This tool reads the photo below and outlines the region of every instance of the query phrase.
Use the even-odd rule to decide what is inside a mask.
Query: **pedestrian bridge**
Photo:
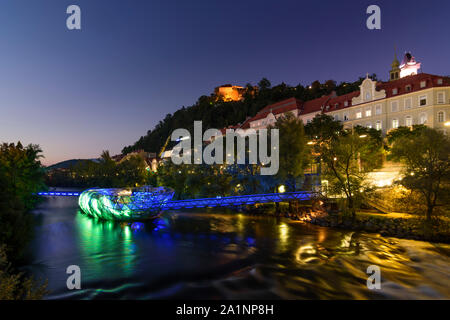
[[[309,191],[299,191],[297,192],[274,193],[264,194],[258,194],[233,196],[208,198],[204,198],[181,200],[171,200],[161,205],[161,210],[173,210],[193,208],[220,207],[232,207],[255,204],[268,203],[284,202],[296,200],[299,201],[303,201],[310,200],[318,193]],[[49,191],[47,192],[39,192],[37,195],[47,197],[77,197],[83,192],[75,191]]]

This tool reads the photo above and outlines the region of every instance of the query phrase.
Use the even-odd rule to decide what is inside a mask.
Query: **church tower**
[[[391,65],[390,76],[389,81],[391,81],[398,80],[400,77],[400,63],[397,58],[397,57],[396,53],[393,61]]]

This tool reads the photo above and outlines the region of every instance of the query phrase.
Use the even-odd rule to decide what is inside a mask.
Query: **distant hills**
[[[61,169],[67,169],[76,165],[83,162],[92,162],[90,161],[96,162],[99,160],[97,159],[70,159],[72,160],[67,160],[54,164],[50,166],[45,167],[45,170],[50,171],[50,170]]]

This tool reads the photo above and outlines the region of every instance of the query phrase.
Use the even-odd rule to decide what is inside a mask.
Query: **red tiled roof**
[[[330,106],[329,107],[328,111],[325,107],[324,112],[329,112],[342,109],[347,108],[352,106],[352,99],[360,95],[360,91],[354,91],[347,94],[339,96],[332,98],[327,102],[326,106]],[[345,106],[345,105],[345,101],[347,101],[349,105]]]
[[[248,121],[255,121],[261,119],[266,118],[269,113],[273,113],[274,115],[281,114],[301,108],[302,102],[299,100],[295,98],[290,98],[285,100],[269,105],[265,107],[261,110],[252,118]]]
[[[330,94],[332,95],[323,96],[319,98],[312,100],[308,101],[303,104],[301,114],[306,114],[316,112],[320,112],[330,99],[330,98],[334,96],[334,93]]]
[[[381,82],[377,84],[377,90],[386,90],[386,98],[423,90],[434,87],[450,86],[450,78],[446,77],[424,73],[418,73],[420,74],[405,77],[394,81],[386,82]],[[426,81],[426,85],[423,89],[419,86],[422,81]],[[405,90],[407,85],[412,86],[410,91]],[[393,94],[393,89],[397,88],[398,92],[397,94]],[[442,79],[442,84],[438,84],[438,79]]]

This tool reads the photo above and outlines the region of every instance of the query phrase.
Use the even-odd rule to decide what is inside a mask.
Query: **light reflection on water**
[[[158,298],[248,299],[255,298],[313,299],[428,298],[450,298],[450,246],[390,238],[347,231],[328,229],[282,219],[246,216],[241,214],[207,213],[165,213],[161,219],[146,223],[125,224],[97,221],[79,213],[75,199],[55,198],[44,202],[36,211],[39,222],[35,238],[31,246],[30,258],[32,262],[29,267],[34,274],[49,279],[50,299],[59,298],[87,299],[102,298],[112,299],[119,298],[135,299]],[[79,265],[82,273],[82,289],[78,291],[66,290],[66,267],[73,264]],[[382,273],[382,289],[377,291],[368,290],[366,286],[366,268],[373,264],[380,266]]]

